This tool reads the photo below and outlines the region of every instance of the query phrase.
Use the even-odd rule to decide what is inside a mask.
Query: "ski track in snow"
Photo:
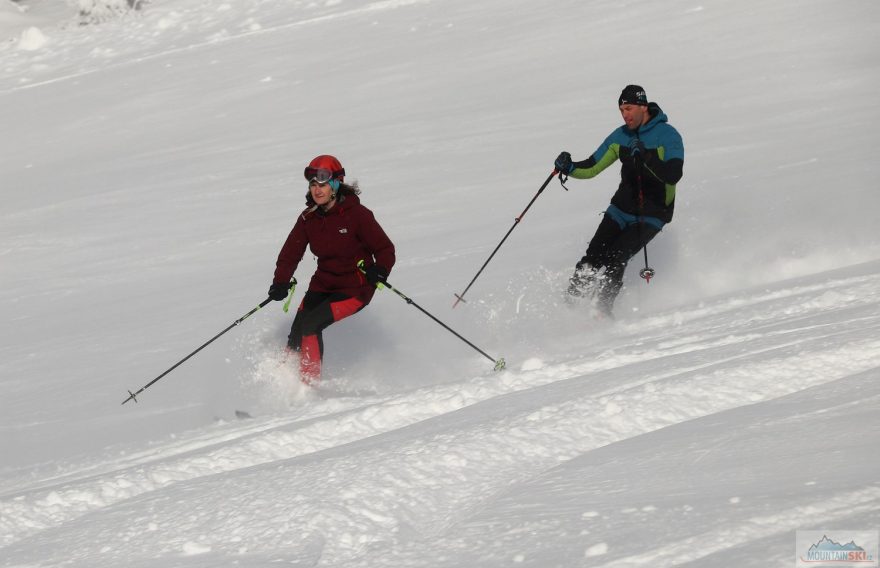
[[[862,513],[876,511],[880,502],[880,486],[867,489],[835,494],[832,499],[825,499],[814,504],[794,507],[769,515],[755,517],[720,530],[714,530],[675,541],[665,543],[661,550],[656,549],[644,554],[620,557],[609,563],[597,564],[594,568],[622,568],[644,566],[663,566],[693,562],[720,551],[766,537],[774,533],[783,532],[789,533],[800,528],[805,518],[815,517],[820,513],[825,522],[833,524],[848,517]]]
[[[439,551],[465,546],[464,558],[430,564],[434,566],[505,566],[515,557],[529,565],[542,566],[541,559],[555,556],[557,566],[579,565],[578,558],[596,557],[589,566],[692,566],[723,568],[731,566],[790,566],[791,559],[779,548],[789,549],[791,535],[812,521],[847,526],[870,526],[878,512],[880,484],[859,482],[863,473],[878,470],[867,455],[874,453],[868,437],[850,435],[853,418],[869,433],[880,425],[874,409],[880,396],[874,369],[758,404],[742,406],[629,439],[584,454],[530,480],[505,489],[482,509],[450,529],[432,548]],[[420,566],[426,551],[416,546],[395,548],[397,565]],[[847,475],[840,475],[839,460],[815,468],[821,454],[845,455],[852,467]],[[775,552],[755,558],[741,552],[772,540],[760,548]],[[783,495],[807,487],[794,507]],[[634,521],[641,526],[639,539],[633,542],[627,529]],[[549,500],[560,504],[552,510],[542,509],[539,504]],[[767,456],[765,463],[743,461],[752,456]],[[818,436],[797,436],[805,431],[822,433]],[[710,495],[709,502],[699,502],[698,495]],[[496,536],[476,546],[489,533]],[[787,465],[779,469],[777,459]]]
[[[245,514],[227,519],[214,518],[213,507],[192,510],[188,500],[168,504],[166,492],[157,493],[160,505],[150,530],[179,529],[172,520],[190,516],[193,523],[214,526],[216,534],[239,534],[234,546],[312,546],[310,534],[323,533],[323,559],[332,562],[352,561],[372,543],[393,542],[404,533],[439,534],[472,512],[465,507],[591,450],[692,419],[744,405],[772,399],[878,367],[880,348],[879,275],[871,274],[779,288],[763,293],[708,302],[698,307],[616,324],[600,352],[581,357],[564,356],[529,371],[508,371],[395,395],[313,400],[289,416],[272,416],[195,433],[179,442],[103,463],[87,464],[62,476],[21,485],[0,500],[0,532],[5,548],[49,530],[84,531],[73,521],[97,510],[122,511],[130,499],[144,500],[161,488],[181,491],[225,482],[224,473],[238,471],[258,479],[230,507]],[[250,507],[262,508],[260,516],[290,519],[313,519],[300,536],[281,530],[273,538],[239,525]],[[297,467],[296,483],[314,490],[272,502],[271,494],[286,495],[272,485],[291,483],[285,462]],[[852,508],[879,498],[874,490],[841,497]],[[101,545],[100,554],[125,554],[126,543]],[[393,457],[379,442],[389,435],[396,438]],[[650,565],[652,557],[635,557],[620,565]],[[338,458],[332,449],[348,444],[359,444]],[[78,554],[87,559],[93,545],[83,544]],[[674,341],[664,338],[669,325],[677,328]],[[748,538],[749,531],[733,527],[730,532]],[[719,547],[730,535],[715,535]],[[669,549],[686,548],[692,538]],[[387,492],[375,493],[378,486],[389,486]],[[780,515],[801,515],[798,508]],[[163,542],[176,542],[171,534]]]
[[[283,23],[274,23],[266,9],[265,2],[254,2],[250,12],[254,17],[243,22],[221,19],[224,12],[237,19],[239,13],[226,9],[216,10],[215,5],[198,5],[188,10],[175,11],[157,18],[151,15],[144,17],[141,26],[129,20],[133,29],[140,29],[136,33],[138,41],[131,41],[126,48],[120,48],[118,44],[101,45],[100,36],[86,35],[79,33],[66,33],[58,29],[59,34],[65,36],[63,49],[56,50],[64,60],[73,60],[83,67],[65,74],[50,61],[43,61],[33,66],[31,57],[21,57],[21,68],[9,67],[5,73],[7,82],[12,82],[18,74],[17,85],[0,90],[0,95],[66,81],[79,79],[89,75],[160,59],[177,54],[231,42],[245,40],[253,36],[288,31],[294,28],[317,24],[330,20],[350,17],[428,2],[431,0],[379,0],[355,8],[323,14]],[[192,22],[199,22],[206,37],[205,41],[168,49],[154,49],[169,41],[164,35],[170,29],[179,28],[187,33]],[[52,69],[55,77],[36,80],[20,76],[32,72],[38,75]],[[109,57],[120,58],[121,62],[108,64],[102,60]],[[317,3],[303,3],[306,9],[316,9]],[[271,22],[264,27],[256,21],[257,17],[266,22]],[[226,27],[244,28],[229,32]],[[83,57],[76,57],[76,52],[87,54]],[[138,57],[138,52],[148,52]]]

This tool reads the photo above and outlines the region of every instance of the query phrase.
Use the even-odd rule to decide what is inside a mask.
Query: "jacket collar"
[[[358,195],[352,194],[347,195],[339,195],[335,205],[330,209],[326,211],[321,208],[317,205],[313,205],[307,208],[301,215],[304,220],[312,216],[316,216],[322,218],[330,217],[334,215],[341,215],[359,203]]]
[[[647,132],[658,124],[667,122],[668,120],[667,115],[662,110],[657,103],[651,102],[648,106],[650,114],[652,118],[645,124],[641,126],[638,130],[639,133]]]

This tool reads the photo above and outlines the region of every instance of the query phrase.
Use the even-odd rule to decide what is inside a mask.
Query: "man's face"
[[[623,119],[628,129],[632,130],[636,130],[642,125],[646,123],[649,116],[647,107],[645,106],[630,104],[624,104],[619,107]]]

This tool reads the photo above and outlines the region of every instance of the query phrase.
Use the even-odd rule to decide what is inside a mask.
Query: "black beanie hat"
[[[644,89],[638,85],[627,85],[623,90],[618,101],[618,106],[621,106],[625,104],[631,104],[644,106],[648,105],[647,97]]]

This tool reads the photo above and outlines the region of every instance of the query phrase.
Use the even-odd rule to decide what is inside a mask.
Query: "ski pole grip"
[[[364,267],[365,261],[362,259],[357,262],[357,269],[363,274],[367,274]],[[386,282],[381,280],[375,283],[375,287],[380,290],[384,289],[387,286],[391,286]]]

